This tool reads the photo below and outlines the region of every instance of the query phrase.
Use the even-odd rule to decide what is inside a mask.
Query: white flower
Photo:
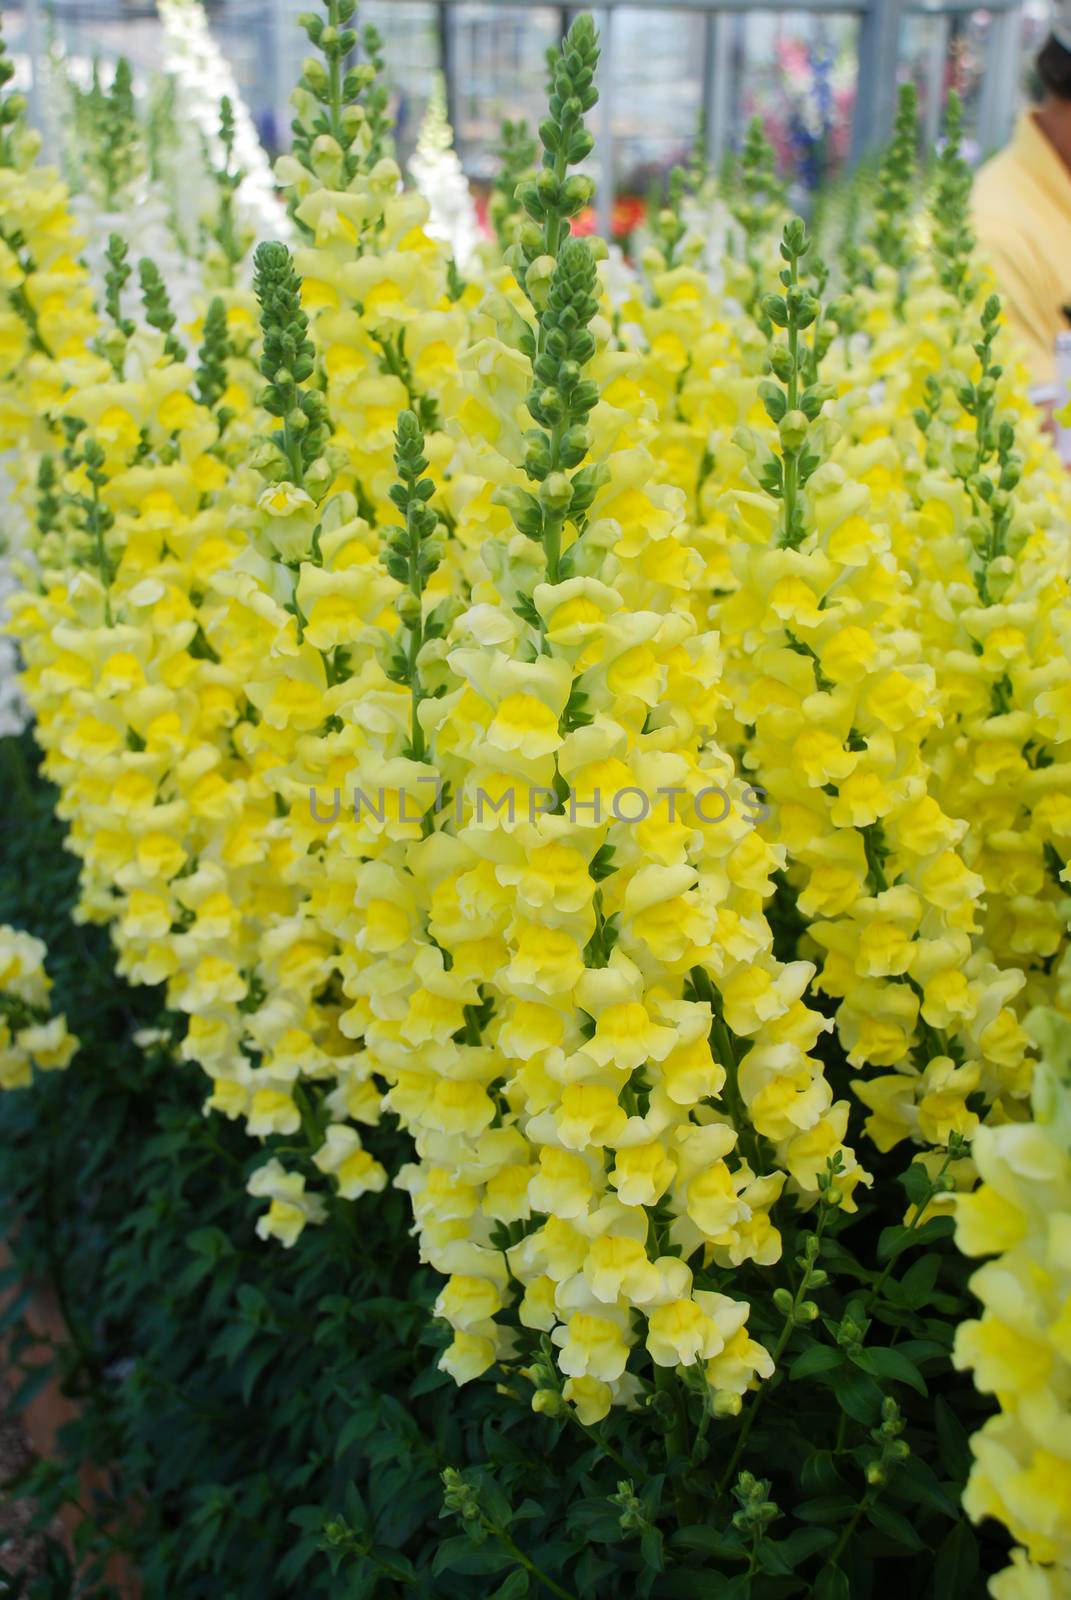
[[[235,124],[235,159],[244,176],[237,192],[238,215],[261,238],[289,239],[292,230],[284,208],[277,195],[272,170],[229,65],[213,39],[201,0],[159,0],[158,11],[164,32],[165,58],[178,87],[179,122],[187,118],[205,136],[214,158],[219,156],[219,116],[221,99],[225,96],[231,101]]]
[[[18,682],[19,661],[15,643],[3,630],[7,617],[7,598],[20,587],[11,571],[7,555],[0,551],[0,738],[18,736],[30,722],[30,712]]]
[[[409,169],[418,190],[429,205],[430,213],[426,228],[427,235],[448,245],[460,271],[467,269],[481,240],[479,224],[469,185],[452,145],[453,135],[446,117],[445,99],[441,79],[437,79],[427,109],[416,149],[409,163]]]

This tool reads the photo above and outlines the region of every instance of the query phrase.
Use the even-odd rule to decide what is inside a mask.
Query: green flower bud
[[[563,210],[570,216],[576,215],[586,206],[591,203],[595,190],[594,181],[589,177],[579,174],[574,174],[567,179],[563,187],[561,201]]]
[[[564,1415],[568,1408],[566,1403],[557,1390],[549,1388],[539,1388],[533,1393],[531,1405],[534,1412],[553,1417]]]
[[[421,615],[421,602],[419,597],[408,589],[402,591],[396,598],[394,604],[397,613],[403,624],[409,627],[413,627],[419,622]]]
[[[561,186],[555,174],[548,168],[541,168],[534,181],[537,194],[544,206],[558,205],[561,192]]]
[[[779,423],[779,437],[783,450],[787,453],[795,454],[801,450],[806,440],[809,424],[803,411],[793,410],[786,413]]]
[[[309,57],[302,62],[301,78],[305,86],[313,93],[319,95],[326,91],[328,84],[328,74],[321,60],[317,57]]]
[[[544,482],[540,494],[541,503],[551,512],[563,512],[569,509],[572,497],[572,485],[565,472],[552,472]]]
[[[543,415],[549,423],[553,424],[561,420],[564,414],[564,405],[561,397],[556,389],[546,387],[540,393],[538,399],[539,407]]]

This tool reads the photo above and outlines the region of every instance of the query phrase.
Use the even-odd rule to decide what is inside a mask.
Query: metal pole
[[[1011,131],[1016,95],[1016,84],[1021,45],[1021,12],[1017,9],[990,14],[989,35],[986,42],[984,74],[979,112],[979,142],[983,156],[990,154],[1005,143]]]
[[[716,171],[725,153],[729,118],[730,53],[730,16],[726,13],[709,13],[705,20],[705,39],[703,101],[706,126],[706,150],[708,165]]]
[[[926,64],[926,96],[923,134],[925,151],[929,152],[936,147],[942,123],[945,79],[949,52],[950,32],[950,22],[947,14],[936,14],[931,18],[933,33]]]
[[[290,108],[291,74],[289,69],[287,43],[290,31],[286,0],[271,0],[270,25],[271,47],[273,62],[273,118],[278,149],[284,152],[290,148]]]
[[[25,40],[30,70],[27,101],[27,109],[30,122],[37,129],[42,129],[43,105],[40,92],[41,74],[41,56],[42,52],[38,0],[24,0],[24,18]]]
[[[600,15],[599,110],[598,148],[600,153],[599,179],[597,193],[597,216],[600,233],[609,243],[612,239],[612,221],[615,190],[613,122],[613,9],[608,5]]]
[[[896,64],[899,58],[900,26],[903,6],[901,0],[870,0],[860,19],[858,59],[858,81],[852,133],[851,160],[854,165],[886,143],[893,128],[896,97]]]

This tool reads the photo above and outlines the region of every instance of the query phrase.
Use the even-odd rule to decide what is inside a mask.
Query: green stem
[[[804,1267],[799,1286],[794,1294],[777,1342],[771,1355],[775,1371],[775,1376],[760,1388],[744,1420],[732,1455],[718,1486],[717,1493],[719,1497],[725,1493],[730,1484],[771,1384],[776,1381],[776,1375],[782,1357],[797,1324],[797,1311],[808,1292],[818,1255],[816,1251],[813,1261]],[[814,1236],[820,1240],[828,1214],[824,1203],[820,1209]]]
[[[666,1398],[673,1408],[674,1420],[666,1433],[665,1444],[667,1466],[674,1460],[680,1459],[686,1462],[691,1458],[686,1422],[681,1410],[681,1402],[684,1391],[674,1368],[655,1366],[655,1389]],[[672,1477],[672,1489],[678,1521],[681,1525],[687,1525],[696,1519],[696,1511],[679,1475]]]
[[[110,603],[110,577],[105,546],[98,483],[92,481],[92,501],[91,520],[94,537],[96,558],[104,593],[104,613],[106,626],[113,627],[113,620]]]
[[[792,450],[784,454],[784,526],[783,541],[786,546],[793,547],[796,503],[798,488],[798,451]],[[788,349],[790,366],[787,389],[787,410],[792,413],[798,409],[798,347],[799,333],[794,317],[790,314],[788,332]],[[798,259],[792,254],[788,267],[791,287],[798,283]]]
[[[567,1406],[566,1416],[588,1440],[592,1441],[595,1445],[607,1458],[613,1460],[626,1475],[632,1476],[633,1470],[619,1453],[603,1439],[594,1427],[589,1427],[582,1423],[572,1406]]]
[[[303,487],[304,472],[300,441],[292,432],[288,419],[284,416],[282,429],[283,439],[283,452],[287,459],[291,473],[291,482],[297,487]]]
[[[765,1164],[762,1158],[757,1133],[749,1119],[739,1086],[739,1063],[734,1042],[722,1016],[715,1013],[710,1035],[727,1074],[723,1092],[744,1153],[756,1174],[761,1175],[765,1172]]]
[[[869,1491],[865,1495],[844,1527],[826,1563],[826,1567],[835,1569],[859,1522],[876,1497]],[[810,1591],[814,1594],[814,1585]]]
[[[547,218],[546,233],[546,255],[556,257],[560,246],[563,217],[560,212],[555,211]],[[559,186],[565,182],[568,171],[567,155],[564,148],[560,148],[555,156],[553,171]],[[542,346],[542,339],[540,339],[540,349]]]
[[[295,1083],[293,1089],[293,1099],[300,1113],[302,1130],[307,1140],[310,1155],[318,1151],[324,1141],[324,1136],[311,1101],[302,1083]]]
[[[539,1582],[562,1600],[578,1600],[577,1596],[571,1591],[564,1588],[548,1575],[521,1550],[505,1531],[501,1529],[481,1512],[480,1520],[485,1530],[498,1540],[506,1551]]]
[[[410,590],[416,597],[421,610],[411,625],[408,658],[408,677],[411,696],[411,742],[414,760],[421,761],[426,753],[423,730],[419,720],[419,707],[423,697],[420,685],[418,662],[419,653],[423,643],[423,587],[419,564],[419,544],[412,526],[411,510],[407,510],[407,523],[409,534],[408,574]]]
[[[709,1003],[712,1012],[711,1045],[726,1074],[722,1094],[738,1137],[740,1147],[756,1174],[762,1175],[766,1169],[761,1154],[758,1136],[747,1114],[739,1086],[739,1062],[734,1041],[721,1013],[720,1004],[707,973],[700,968],[694,968],[690,974],[698,996]]]
[[[769,1386],[768,1381],[759,1391],[743,1420],[732,1455],[718,1484],[716,1493],[719,1498],[724,1495],[732,1482],[738,1465],[742,1457],[755,1422],[762,1408]],[[772,1353],[772,1360],[776,1369],[791,1336],[794,1326],[794,1317],[791,1312],[786,1319],[780,1335]]]
[[[337,49],[333,49],[329,58],[329,73],[328,96],[330,131],[337,142],[342,143],[341,103],[342,97],[341,63]],[[337,31],[339,26],[337,0],[328,0],[328,25]]]

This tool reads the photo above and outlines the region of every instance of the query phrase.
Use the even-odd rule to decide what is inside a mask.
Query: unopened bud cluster
[[[279,242],[266,242],[259,246],[254,257],[254,288],[261,307],[263,350],[259,367],[268,384],[258,394],[258,404],[270,415],[281,419],[284,426],[270,437],[280,453],[279,476],[286,476],[299,487],[303,485],[307,470],[321,457],[330,437],[326,401],[318,389],[303,387],[314,372],[314,346],[307,336],[308,320],[301,308],[301,284],[288,248]]]
[[[380,78],[382,39],[372,26],[364,28],[360,41],[367,60],[344,71],[344,63],[358,45],[358,31],[349,25],[356,13],[356,0],[326,0],[326,18],[318,12],[301,13],[297,21],[320,54],[305,58],[295,100],[299,112],[293,123],[293,154],[310,172],[334,188],[345,189],[361,168],[370,169],[386,152],[389,138],[388,93]]]

